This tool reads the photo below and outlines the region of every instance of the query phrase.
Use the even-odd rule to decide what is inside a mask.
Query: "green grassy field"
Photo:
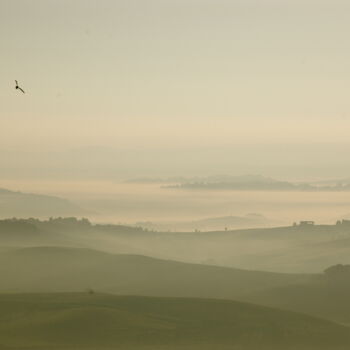
[[[29,349],[33,350],[58,349],[197,349],[345,349],[350,347],[350,334],[349,329],[331,322],[299,314],[267,308],[250,304],[221,300],[116,296],[102,294],[64,293],[60,294],[0,294],[0,349]]]

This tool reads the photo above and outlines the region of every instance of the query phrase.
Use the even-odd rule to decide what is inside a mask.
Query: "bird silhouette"
[[[15,79],[16,87],[14,88],[19,89],[22,93],[26,93],[25,92],[21,87],[19,87],[17,79],[16,81]]]

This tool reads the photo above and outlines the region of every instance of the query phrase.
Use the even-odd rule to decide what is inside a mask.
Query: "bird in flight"
[[[26,93],[25,92],[21,87],[19,87],[17,79],[16,81],[15,79],[16,87],[14,88],[19,89],[22,93]]]

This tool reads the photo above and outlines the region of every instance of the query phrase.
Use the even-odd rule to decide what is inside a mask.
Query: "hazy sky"
[[[196,161],[196,150],[201,150],[206,166],[194,168],[205,172],[261,172],[269,166],[283,166],[283,147],[287,147],[295,159],[300,158],[300,172],[312,159],[310,152],[321,161],[312,168],[325,171],[327,164],[323,156],[328,144],[332,144],[324,157],[338,166],[337,175],[349,170],[344,157],[349,150],[350,110],[350,16],[350,2],[337,0],[40,0],[0,0],[0,151],[6,153],[6,161],[18,153],[18,163],[26,158],[23,153],[47,151],[52,164],[59,153],[85,149],[114,150],[141,150],[151,160],[163,151],[194,153],[181,164],[181,155],[176,161],[177,173],[183,172]],[[256,148],[252,162],[240,161],[236,167],[223,166],[218,160],[222,149],[226,163],[229,152],[237,145]],[[4,168],[25,173],[26,165],[19,166],[13,158]],[[27,92],[24,96],[14,90],[14,79],[18,80]],[[273,158],[273,145],[280,149],[278,158]],[[247,153],[236,149],[235,157],[245,157]],[[216,167],[215,171],[210,166],[211,159]],[[268,159],[260,169],[262,159]]]

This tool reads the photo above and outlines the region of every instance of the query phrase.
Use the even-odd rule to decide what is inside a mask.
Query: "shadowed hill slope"
[[[238,300],[305,313],[343,323],[350,324],[350,276],[348,272],[334,278],[328,274],[285,274],[257,271],[252,271],[206,265],[192,264],[158,259],[136,255],[117,255],[89,249],[56,247],[33,247],[31,248],[9,249],[0,251],[0,292],[79,292],[91,289],[98,291],[122,295],[156,296],[163,297],[193,297]]]
[[[326,270],[320,279],[316,280],[311,284],[302,284],[276,287],[260,291],[256,291],[249,294],[243,299],[252,302],[264,305],[302,312],[333,320],[350,325],[350,265],[337,265],[331,267]]]
[[[222,267],[176,262],[135,255],[115,255],[89,249],[54,247],[35,247],[31,248],[11,249],[0,253],[0,291],[36,292],[40,291],[44,292],[81,291],[87,288],[93,288],[100,291],[121,294],[160,296],[217,298],[231,299],[246,293],[275,287],[301,283],[309,283],[319,277],[316,275],[284,274],[254,271],[248,271]]]

